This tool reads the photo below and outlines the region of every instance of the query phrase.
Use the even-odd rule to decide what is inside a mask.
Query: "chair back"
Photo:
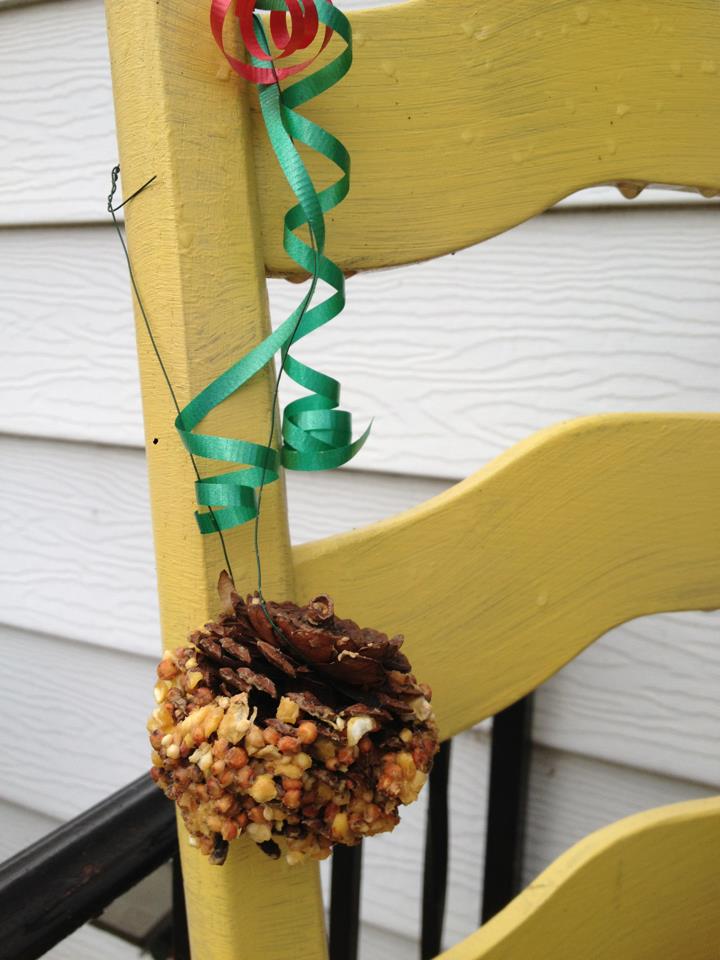
[[[531,217],[576,189],[602,183],[667,183],[720,191],[717,61],[720,48],[720,6],[713,0],[590,0],[584,3],[537,0],[415,0],[407,4],[352,13],[356,65],[341,85],[308,106],[308,114],[345,143],[353,157],[353,188],[328,232],[329,254],[347,272],[431,258],[480,241]],[[720,417],[648,415],[588,418],[553,428],[530,438],[456,488],[408,513],[349,535],[291,550],[282,481],[265,492],[261,540],[267,596],[282,598],[330,591],[347,614],[379,628],[402,629],[419,675],[433,684],[440,727],[446,738],[515,700],[555,671],[605,630],[628,618],[652,611],[720,607]],[[269,332],[265,277],[294,274],[281,245],[281,222],[290,198],[265,139],[254,92],[227,69],[209,33],[207,5],[194,1],[106,0],[121,163],[126,195],[153,175],[158,180],[126,209],[128,237],[138,283],[181,406]],[[181,842],[194,960],[320,960],[326,952],[318,869],[269,861],[250,843],[234,843],[227,865],[218,870]],[[174,647],[215,611],[215,584],[224,560],[216,537],[198,537],[193,518],[194,473],[173,427],[175,410],[141,324],[138,337],[164,646]],[[263,373],[208,417],[208,431],[264,442],[272,399],[272,377]],[[252,532],[246,525],[226,536],[240,590],[253,588]],[[511,955],[472,938],[456,957]]]

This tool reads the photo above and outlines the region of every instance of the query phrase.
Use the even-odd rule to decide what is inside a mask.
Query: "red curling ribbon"
[[[253,15],[256,8],[261,5],[262,0],[235,0],[235,14],[239,21],[241,35],[246,49],[255,59],[267,61],[284,58],[299,50],[307,49],[317,36],[319,25],[319,19],[314,0],[285,0],[287,11],[272,10],[270,16],[270,29],[273,40],[280,52],[274,56],[267,53],[261,48],[256,38],[253,23]],[[303,62],[285,67],[256,67],[232,56],[225,48],[223,37],[224,24],[234,0],[212,0],[210,11],[211,30],[216,42],[234,71],[253,83],[260,84],[272,84],[303,71],[309,67],[329,43],[333,30],[326,26],[322,43],[314,55]],[[287,25],[288,13],[290,17],[290,31]]]
[[[285,0],[291,19],[292,33],[288,34],[286,12],[273,10],[270,15],[270,27],[271,35],[276,46],[281,51],[279,58],[285,57],[299,49],[304,49],[308,47],[317,34],[319,25],[317,10],[314,3],[307,0],[304,12],[300,6],[299,0]],[[298,14],[294,13],[297,7],[299,11],[299,21],[301,29],[296,27]]]

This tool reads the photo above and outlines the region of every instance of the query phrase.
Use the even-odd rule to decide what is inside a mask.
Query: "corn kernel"
[[[275,766],[275,775],[286,777],[290,779],[299,779],[302,775],[302,770],[299,765],[292,763],[280,763]]]
[[[247,834],[257,843],[262,843],[271,839],[272,831],[270,825],[266,824],[259,824],[252,822],[248,824],[246,830]]]
[[[404,752],[397,753],[397,765],[401,768],[404,779],[408,780],[412,780],[416,772],[416,767],[411,754]]]
[[[256,802],[261,803],[267,802],[273,799],[277,796],[277,790],[272,778],[267,774],[262,774],[256,780],[248,792]]]
[[[299,705],[288,697],[282,696],[276,712],[276,717],[283,722],[293,724],[297,721],[299,714]]]
[[[342,840],[347,838],[350,836],[350,832],[347,814],[341,811],[337,813],[333,819],[331,830],[333,839],[338,840]]]

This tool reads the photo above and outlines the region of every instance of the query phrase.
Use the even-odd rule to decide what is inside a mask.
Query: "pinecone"
[[[257,594],[242,601],[225,571],[218,582],[223,611],[219,618],[189,636],[190,646],[164,652],[154,693],[158,704],[148,724],[153,752],[152,777],[179,806],[193,843],[217,863],[224,862],[229,841],[245,831],[271,856],[280,856],[280,840],[290,863],[327,857],[334,843],[355,844],[364,836],[393,829],[399,821],[397,806],[415,801],[429,773],[437,746],[437,733],[430,705],[431,689],[417,682],[401,649],[402,640],[336,617],[330,597],[318,596],[304,608],[291,603],[264,602]]]

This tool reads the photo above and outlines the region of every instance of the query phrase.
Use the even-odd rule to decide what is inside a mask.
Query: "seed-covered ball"
[[[179,807],[192,842],[216,864],[224,863],[229,842],[245,832],[272,858],[285,854],[289,863],[326,858],[335,843],[354,845],[366,836],[391,830],[399,821],[398,806],[413,802],[427,779],[438,744],[429,686],[417,682],[402,651],[402,636],[392,637],[336,617],[331,599],[321,595],[304,607],[289,603],[271,603],[253,595],[242,601],[227,574],[223,572],[218,586],[224,610],[218,618],[190,636],[188,645],[165,653],[157,669],[156,707],[148,723],[152,748],[152,778]]]

